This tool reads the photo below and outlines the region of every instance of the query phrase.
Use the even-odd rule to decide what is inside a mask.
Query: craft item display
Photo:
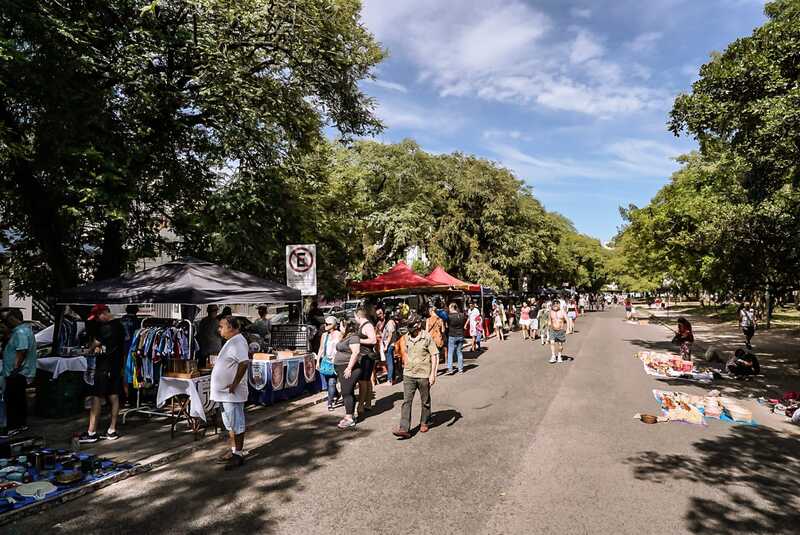
[[[0,459],[0,514],[12,510],[27,506],[38,501],[55,499],[67,492],[86,484],[119,474],[131,468],[132,465],[117,463],[85,453],[76,453],[65,449],[26,448],[23,455]]]

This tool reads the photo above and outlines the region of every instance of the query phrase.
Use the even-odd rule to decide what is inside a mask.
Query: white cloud
[[[418,132],[434,131],[446,133],[457,131],[463,124],[463,119],[456,115],[442,110],[432,110],[419,106],[406,103],[398,103],[385,100],[380,101],[376,110],[377,116],[390,128],[400,128]]]
[[[627,169],[634,173],[643,174],[647,176],[661,176],[666,177],[670,175],[678,168],[678,164],[673,160],[683,152],[676,146],[651,140],[639,139],[625,139],[608,145],[606,152],[613,157],[612,163],[622,169]]]
[[[579,64],[591,59],[599,57],[605,53],[604,48],[594,35],[582,29],[578,34],[572,45],[570,56],[570,62],[574,64]]]
[[[488,140],[502,139],[525,140],[530,140],[531,137],[518,130],[503,130],[491,129],[483,132],[482,135],[483,139]]]
[[[363,82],[385,89],[402,93],[407,93],[408,89],[403,85],[399,83],[376,79],[373,80],[367,79]]]
[[[608,144],[580,161],[570,158],[556,158],[529,154],[509,144],[498,143],[490,144],[489,148],[498,158],[501,164],[513,170],[520,178],[536,183],[557,182],[564,178],[597,180],[638,181],[645,179],[655,179],[662,180],[670,176],[679,167],[674,158],[683,152],[679,147],[657,141],[644,139],[625,139]]]
[[[574,7],[570,9],[570,13],[573,17],[587,19],[591,18],[592,14],[592,10],[588,8]]]
[[[664,35],[660,32],[646,32],[637,36],[631,41],[626,44],[626,47],[636,53],[643,53],[652,51]]]
[[[363,15],[366,26],[388,47],[416,66],[419,81],[428,85],[442,97],[470,97],[560,111],[568,111],[602,117],[654,109],[662,110],[672,96],[664,88],[649,88],[643,84],[647,77],[642,69],[633,69],[606,54],[603,38],[581,28],[558,29],[549,17],[522,0],[405,0],[401,3],[382,0],[365,0]]]

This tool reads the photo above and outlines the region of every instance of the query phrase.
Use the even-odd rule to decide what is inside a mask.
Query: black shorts
[[[361,376],[360,380],[365,381],[370,380],[375,366],[375,360],[370,357],[365,356],[361,357],[359,366],[361,370]]]
[[[89,395],[93,396],[102,397],[113,395],[120,395],[122,391],[122,371],[121,366],[112,366],[105,365],[96,367],[94,378],[94,385],[90,386],[89,391]]]
[[[748,326],[746,327],[742,327],[743,332],[746,337],[751,338],[754,336],[755,331],[755,327],[753,326]]]

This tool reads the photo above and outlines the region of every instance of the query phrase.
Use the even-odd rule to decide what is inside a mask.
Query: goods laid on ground
[[[660,378],[669,379],[684,379],[690,381],[705,383],[710,383],[714,377],[712,372],[708,370],[701,370],[694,367],[691,361],[682,360],[680,356],[647,351],[642,351],[635,354],[643,363],[644,371],[649,375]]]
[[[706,425],[705,417],[719,419],[724,421],[756,425],[752,415],[752,411],[743,406],[740,400],[722,396],[715,390],[710,392],[706,395],[693,395],[681,392],[653,390],[654,396],[661,406],[663,415],[670,421],[681,421],[698,425]]]
[[[800,424],[800,392],[790,391],[783,393],[780,398],[758,398],[759,404],[768,406],[771,413],[786,417],[793,423]]]
[[[108,459],[100,458],[90,454],[75,452],[63,449],[49,449],[38,446],[39,440],[22,440],[9,446],[10,457],[0,458],[0,514],[18,510],[36,503],[58,499],[68,493],[122,474],[134,466],[127,464],[120,464]]]

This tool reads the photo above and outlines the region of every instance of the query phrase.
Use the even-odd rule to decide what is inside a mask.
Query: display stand
[[[120,410],[119,414],[122,418],[123,426],[126,422],[127,416],[131,414],[143,414],[148,416],[165,417],[173,416],[167,411],[160,411],[149,405],[142,405],[141,400],[141,389],[136,389],[136,406],[131,408]],[[165,318],[157,318],[149,317],[143,319],[140,329],[153,325],[148,325],[147,322],[162,322],[155,325],[178,326],[184,324],[188,325],[189,348],[191,356],[194,350],[193,343],[193,327],[191,321],[184,319],[180,320]],[[174,425],[173,427],[173,435],[174,433]]]

